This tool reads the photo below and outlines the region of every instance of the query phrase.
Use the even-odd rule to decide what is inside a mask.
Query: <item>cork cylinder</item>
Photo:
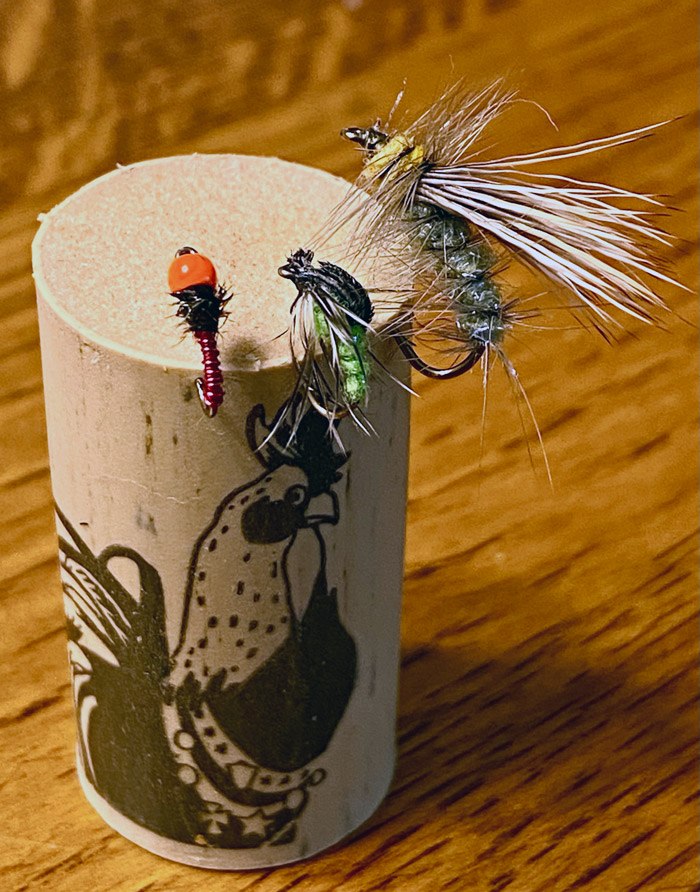
[[[278,159],[220,155],[195,155],[154,160],[119,169],[85,186],[45,216],[33,246],[51,466],[76,718],[78,772],[86,797],[107,823],[130,840],[163,857],[217,870],[268,867],[313,855],[343,838],[371,815],[387,792],[393,770],[406,485],[408,395],[384,374],[372,379],[367,415],[377,435],[367,436],[344,419],[338,428],[344,449],[329,434],[327,421],[310,409],[291,449],[270,433],[274,416],[295,382],[288,336],[289,310],[297,290],[276,272],[293,250],[307,246],[348,188],[344,180]],[[167,284],[168,267],[178,248],[188,245],[210,258],[232,297],[218,338],[226,396],[215,418],[203,413],[195,384],[202,371],[200,345],[180,325]],[[317,259],[344,262],[343,233],[324,246]],[[383,362],[400,378],[406,371],[393,349],[380,345]],[[345,261],[344,265],[362,283],[370,273]]]

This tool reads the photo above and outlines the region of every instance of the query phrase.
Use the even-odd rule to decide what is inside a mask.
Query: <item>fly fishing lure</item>
[[[415,286],[415,297],[403,305],[392,326],[387,327],[415,369],[431,377],[452,377],[470,369],[483,356],[487,362],[490,348],[503,358],[501,343],[507,331],[522,319],[516,301],[505,299],[498,275],[509,260],[518,259],[569,291],[601,332],[617,324],[610,311],[612,307],[649,323],[665,305],[648,280],[678,284],[664,272],[654,250],[660,245],[670,245],[669,237],[648,220],[662,206],[656,198],[612,186],[531,170],[537,166],[632,142],[662,125],[654,125],[609,137],[542,151],[485,161],[481,138],[486,128],[518,99],[498,83],[470,96],[460,80],[412,124],[401,131],[383,127],[380,121],[369,127],[349,127],[341,133],[364,151],[364,167],[356,185],[370,196],[359,203],[354,196],[335,213],[333,227],[357,215],[359,252],[370,246],[395,253],[398,244]],[[422,336],[447,339],[459,357],[447,369],[424,362],[416,348]]]
[[[344,269],[330,262],[322,261],[314,265],[314,252],[300,248],[288,257],[287,261],[277,272],[296,286],[297,294],[291,306],[290,347],[297,377],[293,392],[283,407],[273,428],[273,432],[285,418],[291,421],[291,439],[309,404],[329,421],[329,429],[337,439],[336,422],[349,415],[362,430],[370,432],[371,426],[363,414],[369,392],[371,360],[376,360],[370,348],[368,338],[374,308],[367,292],[361,284]]]
[[[178,302],[176,315],[182,318],[187,328],[194,336],[201,349],[203,369],[203,376],[195,380],[202,407],[209,418],[216,415],[224,397],[223,378],[216,339],[221,320],[226,316],[225,307],[231,297],[226,288],[217,284],[216,270],[211,260],[191,247],[186,246],[179,249],[169,267],[168,278],[170,293]]]

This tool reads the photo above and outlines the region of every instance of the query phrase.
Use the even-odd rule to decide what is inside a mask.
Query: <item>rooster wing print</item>
[[[181,841],[235,848],[282,844],[294,840],[297,820],[326,771],[319,762],[347,707],[355,682],[357,647],[339,617],[336,588],[328,588],[324,527],[339,522],[338,498],[332,489],[348,456],[336,454],[327,433],[327,422],[315,413],[306,414],[292,447],[280,448],[285,432],[270,440],[262,406],[256,406],[248,417],[247,438],[264,468],[259,476],[225,496],[194,546],[186,582],[180,636],[171,654],[165,631],[165,598],[158,572],[132,549],[112,545],[96,557],[58,508],[61,569],[68,619],[70,656],[82,767],[88,780],[115,809],[152,831]],[[110,572],[109,562],[118,557],[132,561],[138,572],[141,590],[136,598]],[[295,591],[288,571],[295,548],[313,565],[307,592]]]

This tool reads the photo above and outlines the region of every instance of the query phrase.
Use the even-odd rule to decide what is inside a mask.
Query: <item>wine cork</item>
[[[76,714],[78,772],[86,796],[107,823],[133,842],[168,859],[216,869],[266,868],[312,855],[343,838],[371,815],[387,791],[393,771],[408,430],[408,394],[385,376],[371,381],[367,416],[377,434],[367,437],[344,418],[338,428],[345,451],[328,434],[328,422],[310,409],[290,450],[270,434],[272,420],[296,380],[286,331],[296,288],[276,271],[299,246],[307,248],[349,186],[323,172],[275,159],[224,155],[197,155],[161,159],[121,168],[87,185],[45,216],[33,245],[50,457]],[[187,244],[209,257],[232,295],[218,339],[226,394],[215,418],[202,412],[195,385],[203,361],[194,337],[181,329],[167,287],[167,270],[176,251]],[[324,246],[317,259],[338,262],[347,254],[342,231]],[[382,362],[401,379],[407,372],[394,350],[379,344]],[[367,284],[368,268],[342,263],[358,280]]]

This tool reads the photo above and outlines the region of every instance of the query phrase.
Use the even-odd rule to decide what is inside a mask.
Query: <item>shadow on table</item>
[[[451,809],[456,820],[471,820],[470,831],[491,832],[513,812],[566,825],[571,819],[629,797],[621,807],[629,814],[653,798],[655,785],[681,764],[694,771],[698,748],[693,698],[672,691],[682,672],[653,680],[648,688],[640,688],[623,669],[595,669],[577,662],[567,651],[578,649],[580,642],[543,638],[541,643],[515,646],[509,653],[473,658],[468,648],[448,648],[427,644],[403,651],[398,736],[398,764],[391,790],[377,813],[352,837],[357,840],[409,813],[412,825],[428,822],[437,813]]]

